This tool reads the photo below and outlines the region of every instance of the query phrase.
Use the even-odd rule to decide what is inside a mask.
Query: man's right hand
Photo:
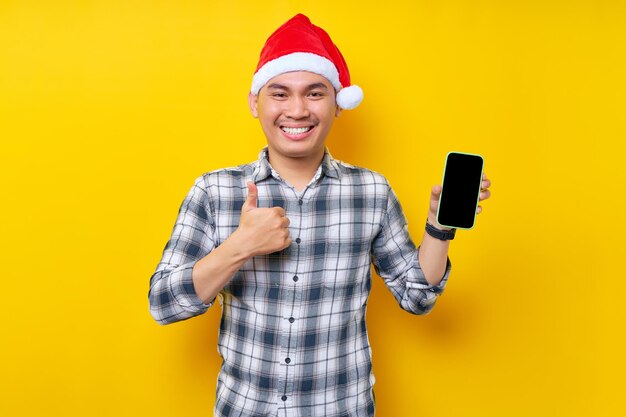
[[[289,220],[285,215],[285,211],[282,207],[262,208],[257,208],[257,201],[258,191],[256,185],[252,182],[247,182],[248,195],[242,207],[239,226],[236,232],[239,236],[248,253],[252,256],[263,255],[279,251],[289,246],[292,242],[288,231]]]

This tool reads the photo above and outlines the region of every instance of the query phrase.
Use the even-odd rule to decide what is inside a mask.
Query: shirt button
[[[285,359],[285,361],[288,365],[291,361],[291,360],[289,357]]]
[[[290,323],[294,323],[295,322],[295,318],[291,317],[288,319]]]
[[[287,396],[284,395],[281,397],[282,401],[286,401],[287,400]]]
[[[296,274],[296,276],[292,276],[294,277],[292,278],[294,282],[297,282],[299,278]]]
[[[300,237],[296,238],[296,243],[299,244],[301,243],[301,239],[299,238]]]

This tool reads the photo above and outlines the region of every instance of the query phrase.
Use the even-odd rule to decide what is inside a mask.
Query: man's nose
[[[298,119],[305,118],[309,116],[309,112],[307,102],[305,97],[292,97],[287,103],[285,111],[286,116],[294,119]]]

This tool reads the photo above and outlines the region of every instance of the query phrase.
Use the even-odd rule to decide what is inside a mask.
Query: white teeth
[[[287,133],[292,135],[296,135],[304,133],[310,130],[310,127],[297,128],[281,127],[281,129]]]

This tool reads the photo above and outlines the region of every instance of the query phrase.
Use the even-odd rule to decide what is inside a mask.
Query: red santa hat
[[[261,52],[259,61],[252,82],[251,92],[256,95],[265,84],[272,78],[283,73],[295,71],[308,71],[326,77],[338,92],[336,99],[338,106],[343,109],[352,109],[358,106],[363,98],[363,92],[360,87],[350,84],[350,76],[347,65],[342,55],[327,33],[323,29],[312,24],[307,16],[298,14],[277,29],[267,40]]]

